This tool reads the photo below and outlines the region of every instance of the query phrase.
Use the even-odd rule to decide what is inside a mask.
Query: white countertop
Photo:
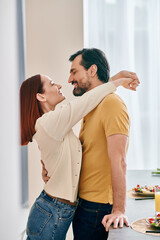
[[[151,217],[153,217],[155,212],[155,204],[154,199],[148,200],[138,200],[132,199],[127,197],[126,214],[129,218],[129,222],[131,223],[136,220]],[[160,185],[160,176],[152,176],[151,174],[152,170],[128,170],[127,173],[127,190],[131,189],[138,184],[142,186],[144,185],[148,185],[152,186],[157,184]],[[129,227],[125,227],[121,229],[110,229],[109,236],[108,240],[151,240],[155,239],[159,240],[157,236],[150,236],[146,234],[139,233],[133,230]]]

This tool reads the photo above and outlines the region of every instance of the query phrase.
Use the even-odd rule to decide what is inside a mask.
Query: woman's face
[[[65,99],[65,98],[62,93],[61,90],[62,86],[58,84],[54,83],[54,82],[51,78],[47,77],[49,76],[41,75],[41,79],[43,87],[43,91],[42,95],[43,95],[45,99],[47,104],[48,104],[51,109],[53,108],[59,103]]]

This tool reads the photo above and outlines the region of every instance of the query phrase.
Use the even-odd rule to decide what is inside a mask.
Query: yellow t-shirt
[[[114,94],[110,94],[93,110],[83,119],[81,127],[80,135],[80,139],[82,146],[83,155],[79,187],[79,196],[84,199],[89,201],[101,203],[113,203],[113,198],[111,178],[111,171],[110,160],[108,156],[107,147],[107,137],[114,134],[123,134],[129,136],[129,118],[126,106],[122,100],[118,95]]]

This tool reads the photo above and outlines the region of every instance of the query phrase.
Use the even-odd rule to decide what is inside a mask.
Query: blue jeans
[[[108,232],[106,232],[104,227],[101,222],[104,216],[105,215],[110,214],[112,210],[112,205],[108,204],[98,203],[88,201],[80,198],[79,202],[73,221],[73,226],[74,240],[106,240],[108,237]]]
[[[75,214],[76,206],[72,206],[61,202],[56,199],[54,199],[47,195],[44,190],[43,190],[39,197],[36,200],[32,207],[28,218],[27,229],[26,234],[27,232],[27,240],[65,240],[66,236],[66,234]]]

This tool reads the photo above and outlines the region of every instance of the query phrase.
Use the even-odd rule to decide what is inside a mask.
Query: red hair
[[[21,130],[21,145],[25,145],[32,141],[32,138],[36,131],[35,130],[35,125],[36,121],[43,113],[39,102],[36,98],[36,94],[38,93],[42,93],[42,86],[41,77],[39,74],[29,78],[22,83],[20,90],[20,110]]]

